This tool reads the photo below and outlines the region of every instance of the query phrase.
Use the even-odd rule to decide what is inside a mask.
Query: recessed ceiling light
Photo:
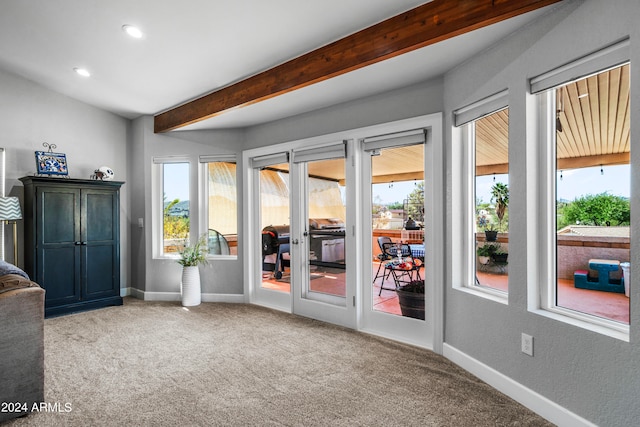
[[[129,35],[134,38],[141,39],[144,35],[142,31],[139,28],[132,25],[122,25],[122,30],[126,32]]]
[[[90,77],[91,75],[89,71],[87,69],[75,67],[75,68],[72,69],[79,75],[85,77]]]

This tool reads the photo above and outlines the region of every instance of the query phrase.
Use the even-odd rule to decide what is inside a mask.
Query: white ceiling
[[[426,2],[421,0],[154,0],[1,0],[0,5],[0,68],[23,77],[62,94],[128,118],[156,114],[274,66]],[[462,36],[247,107],[234,110],[183,129],[199,129],[249,126],[309,111],[426,80],[439,75],[519,28],[542,13],[538,10]],[[125,24],[136,24],[146,33],[143,40],[130,39],[120,28]],[[85,67],[93,74],[89,79],[73,73],[73,67]]]

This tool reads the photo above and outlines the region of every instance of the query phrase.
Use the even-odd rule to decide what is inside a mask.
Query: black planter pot
[[[508,263],[507,262],[508,257],[508,253],[494,253],[493,255],[492,253],[492,258],[495,263],[504,264]]]
[[[425,293],[407,292],[399,289],[396,291],[398,296],[401,310],[403,316],[408,317],[425,320]]]
[[[496,231],[492,231],[486,230],[485,233],[485,240],[488,241],[496,241],[498,232]]]

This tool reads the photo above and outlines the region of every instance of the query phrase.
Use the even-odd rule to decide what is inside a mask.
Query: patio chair
[[[385,270],[388,270],[395,282],[396,290],[403,284],[407,284],[415,280],[422,280],[420,273],[423,264],[421,260],[413,257],[409,244],[393,244],[384,244],[384,252],[390,255],[393,258],[385,263]]]
[[[376,274],[373,280],[374,285],[378,278],[382,277],[379,295],[383,289],[384,281],[387,279],[390,273],[384,268],[384,263],[392,259],[392,257],[384,251],[384,245],[393,243],[390,237],[385,236],[381,236],[377,238],[378,244],[381,252],[377,256],[379,264]],[[389,290],[388,288],[384,288]]]

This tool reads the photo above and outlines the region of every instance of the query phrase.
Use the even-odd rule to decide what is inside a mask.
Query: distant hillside
[[[177,205],[172,206],[168,213],[170,215],[168,216],[173,216],[188,217],[189,215],[189,202],[190,201],[186,200],[185,201],[181,201],[176,204]],[[164,207],[165,208],[171,203],[169,202],[165,202]]]

